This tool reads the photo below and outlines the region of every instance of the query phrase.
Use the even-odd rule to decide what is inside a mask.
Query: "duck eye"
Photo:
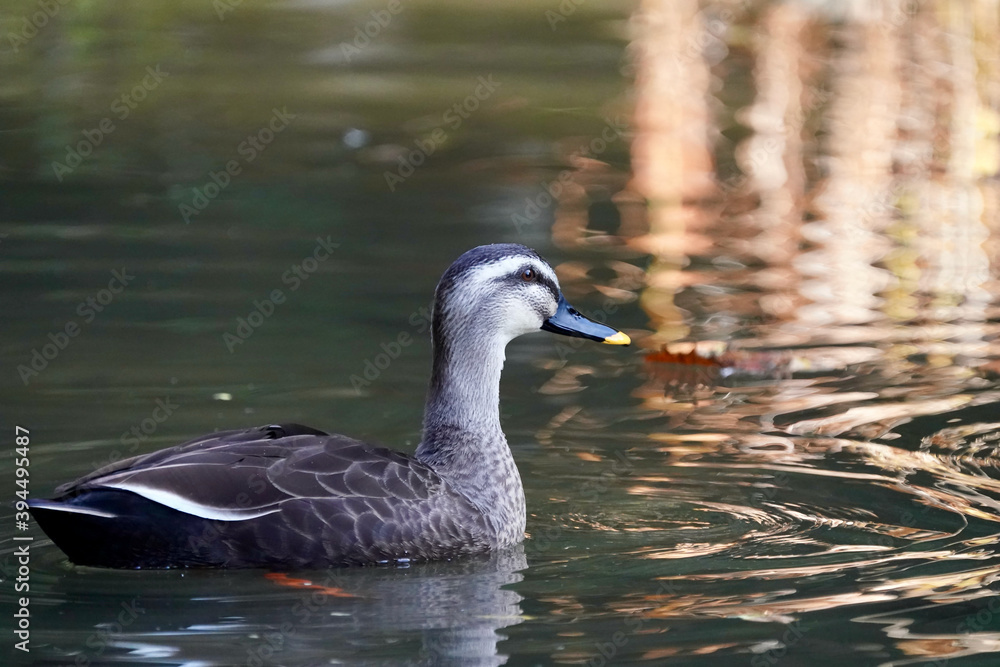
[[[525,268],[521,273],[521,279],[526,282],[534,282],[537,276],[536,272],[530,268]]]

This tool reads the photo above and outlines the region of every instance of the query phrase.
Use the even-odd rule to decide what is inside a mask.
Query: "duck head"
[[[631,341],[626,334],[587,318],[572,307],[562,295],[555,272],[534,250],[520,244],[495,244],[478,247],[468,251],[458,258],[443,275],[436,290],[434,312],[434,342],[437,347],[465,334],[477,333],[481,337],[490,337],[502,345],[521,335],[539,330],[616,345],[628,345]]]

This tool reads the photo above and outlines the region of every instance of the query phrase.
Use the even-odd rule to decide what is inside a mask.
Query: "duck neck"
[[[443,337],[435,327],[433,370],[426,404],[423,437],[415,457],[432,468],[456,491],[465,497],[482,512],[494,530],[498,544],[516,543],[523,537],[525,517],[524,497],[520,477],[501,427],[499,416],[499,386],[506,342],[489,331],[463,327],[460,336]]]

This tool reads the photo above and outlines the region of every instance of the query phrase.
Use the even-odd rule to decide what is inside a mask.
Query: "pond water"
[[[30,654],[4,629],[3,652],[19,664],[348,665],[995,665],[1000,659],[1000,299],[999,14],[997,2],[663,2],[627,3],[287,2],[199,2],[102,4],[9,2],[0,10],[0,274],[3,286],[3,443],[12,452],[16,425],[30,430],[30,492],[34,498],[111,460],[164,447],[218,429],[294,421],[411,451],[417,446],[430,354],[426,309],[439,274],[465,249],[488,242],[520,242],[536,248],[554,264],[570,302],[632,335],[632,348],[579,344],[539,332],[510,344],[501,392],[504,426],[523,478],[529,513],[525,544],[488,558],[400,567],[268,574],[260,571],[111,571],[73,567],[36,527],[16,529],[14,458],[0,457],[3,628],[19,606],[17,549],[30,544]]]

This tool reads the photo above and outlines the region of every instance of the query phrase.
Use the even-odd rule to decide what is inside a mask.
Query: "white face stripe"
[[[255,518],[280,511],[278,507],[251,509],[231,509],[202,505],[182,496],[165,490],[134,483],[119,482],[101,485],[104,486],[129,491],[157,503],[184,513],[203,518],[228,521],[241,521]]]
[[[459,282],[480,283],[487,283],[511,274],[525,265],[529,264],[559,287],[558,279],[550,267],[544,262],[528,256],[512,256],[487,264],[478,266],[465,273]]]
[[[449,310],[453,312],[461,312],[463,308],[484,303],[491,293],[496,295],[494,282],[508,277],[526,266],[530,266],[547,278],[559,289],[558,280],[551,268],[543,261],[537,258],[521,255],[512,255],[490,263],[476,266],[463,273],[455,280],[452,291],[447,300]],[[547,286],[537,283],[531,286],[538,290],[540,296],[544,293],[544,299],[552,299],[553,308],[555,301]],[[498,324],[498,330],[510,324],[510,318],[518,313],[508,311],[506,320],[498,320],[506,324]],[[524,313],[534,313],[534,309],[528,300],[522,301]],[[518,289],[505,290],[508,297],[520,293]],[[511,334],[511,337],[524,333],[530,329]]]
[[[479,336],[498,337],[504,345],[515,337],[538,330],[546,319],[556,311],[558,295],[553,293],[550,285],[554,285],[558,294],[558,281],[553,270],[540,258],[518,254],[512,254],[495,261],[473,266],[454,278],[451,288],[444,301],[444,309],[448,316],[451,335],[468,325],[479,328]],[[539,281],[531,283],[512,283],[509,279],[528,266],[538,273]],[[474,315],[477,319],[469,321],[465,318]]]

